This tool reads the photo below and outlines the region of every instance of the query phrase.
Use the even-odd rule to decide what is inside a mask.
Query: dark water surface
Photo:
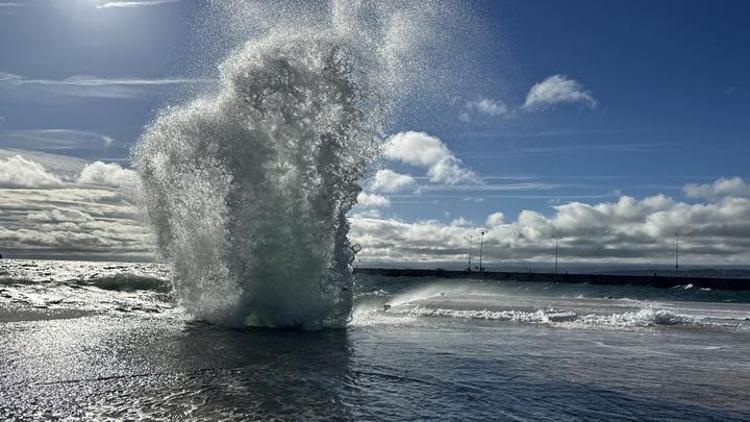
[[[348,329],[313,333],[256,329],[238,330],[192,321],[159,291],[106,290],[93,286],[71,288],[72,283],[15,283],[6,279],[0,286],[4,319],[0,320],[0,420],[10,420],[486,420],[750,420],[750,333],[743,318],[750,317],[747,303],[675,301],[673,291],[669,301],[657,301],[658,292],[642,291],[653,299],[608,299],[582,285],[575,297],[552,286],[488,285],[467,280],[459,283],[436,280],[361,280],[354,317]],[[386,302],[392,306],[387,312],[381,309]]]

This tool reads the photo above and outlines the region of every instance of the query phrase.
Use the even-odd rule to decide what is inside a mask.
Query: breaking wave
[[[61,285],[72,285],[96,287],[105,290],[132,292],[140,290],[151,291],[161,293],[170,293],[172,290],[172,282],[165,278],[137,273],[131,273],[125,272],[115,274],[68,279],[52,280],[40,280],[31,278],[17,277],[0,277],[0,286],[19,286],[48,285],[52,286]]]
[[[584,328],[626,330],[659,327],[708,327],[742,331],[750,329],[745,305],[724,305],[726,309],[718,310],[699,302],[642,300],[636,299],[616,299],[608,297],[560,296],[558,289],[556,294],[548,295],[544,284],[525,284],[526,288],[537,288],[536,292],[521,290],[508,283],[470,283],[454,280],[392,290],[383,294],[378,290],[371,290],[360,295],[354,317],[355,325],[386,324],[412,324],[456,321],[480,321],[525,323],[564,328]]]
[[[94,277],[83,280],[76,280],[77,284],[97,287],[104,290],[122,291],[131,292],[141,290],[146,290],[161,293],[170,293],[172,290],[172,285],[169,279],[152,276],[128,273],[120,273],[104,276]]]
[[[252,36],[219,64],[220,88],[183,105],[168,108],[147,128],[132,155],[142,183],[142,202],[155,232],[160,256],[172,266],[175,292],[182,306],[196,317],[225,324],[314,329],[345,326],[353,304],[351,264],[358,249],[348,241],[349,225],[346,216],[361,189],[359,184],[377,153],[377,139],[400,95],[408,91],[417,69],[426,62],[419,60],[420,45],[441,27],[439,16],[448,16],[447,6],[413,5],[341,1],[324,3],[315,19],[303,2],[284,3],[283,8],[266,2],[217,2],[225,10],[216,26],[226,24]]]
[[[425,306],[401,306],[390,309],[386,313],[393,315],[412,317],[443,318],[493,321],[506,322],[518,322],[551,325],[562,327],[575,328],[593,327],[622,329],[680,325],[724,325],[733,326],[737,324],[705,324],[698,318],[682,315],[666,310],[660,309],[646,308],[631,312],[604,314],[592,314],[580,315],[573,311],[549,309],[541,309],[534,311],[513,310],[461,309],[454,309]]]

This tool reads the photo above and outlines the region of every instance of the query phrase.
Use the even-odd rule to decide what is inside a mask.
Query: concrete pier
[[[377,268],[355,268],[355,274],[367,274],[391,277],[436,277],[452,279],[468,279],[507,280],[529,282],[584,283],[602,285],[627,285],[650,286],[660,288],[667,288],[680,285],[691,284],[696,287],[739,291],[750,290],[750,278],[716,278],[683,276],[677,277],[650,275],[624,275],[590,274],[579,273],[574,274],[527,272],[465,271],[434,269],[399,269]]]

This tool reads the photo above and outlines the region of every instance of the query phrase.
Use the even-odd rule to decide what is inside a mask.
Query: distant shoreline
[[[355,268],[355,274],[365,274],[389,277],[434,277],[458,279],[464,278],[495,280],[508,280],[528,282],[584,283],[600,285],[629,285],[648,286],[660,288],[668,288],[676,286],[691,284],[696,287],[724,290],[750,291],[750,278],[695,277],[688,275],[671,276],[655,275],[632,275],[589,273],[522,272],[494,271],[466,271],[438,269],[405,269],[383,268]]]

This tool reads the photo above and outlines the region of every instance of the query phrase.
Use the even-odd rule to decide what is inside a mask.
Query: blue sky
[[[192,1],[141,8],[96,8],[97,2],[88,0],[54,1],[32,1],[7,2],[21,7],[0,6],[0,51],[2,55],[0,71],[31,80],[59,81],[78,76],[90,76],[94,78],[160,80],[182,75],[187,64],[191,37]],[[102,93],[100,99],[93,88],[76,96],[57,86],[30,83],[25,90],[5,91],[0,99],[0,128],[7,130],[55,128],[96,132],[113,138],[120,144],[132,144],[139,136],[143,125],[153,118],[155,110],[164,105],[179,85],[140,88],[145,92]],[[122,159],[125,155],[124,149],[118,148],[116,153],[101,158]]]
[[[748,7],[740,2],[726,2],[718,6],[708,2],[517,2],[490,5],[492,24],[500,31],[509,55],[504,63],[488,59],[484,72],[496,72],[504,81],[496,87],[482,87],[472,95],[499,99],[508,104],[522,104],[530,86],[552,74],[563,74],[582,83],[597,100],[596,110],[575,104],[561,105],[538,113],[521,113],[510,119],[479,118],[469,123],[455,121],[439,132],[427,121],[419,128],[442,138],[470,167],[483,174],[497,176],[532,176],[561,187],[532,193],[553,198],[486,200],[484,212],[497,205],[511,215],[523,208],[544,209],[548,199],[606,195],[617,190],[639,197],[660,192],[677,196],[686,181],[712,180],[722,176],[747,176],[750,90],[745,77],[750,73],[750,56],[745,48],[750,42],[750,33],[742,17],[747,15]]]
[[[446,226],[460,217],[479,229],[491,213],[502,212],[506,223],[513,223],[525,209],[553,219],[560,205],[576,202],[590,205],[617,203],[624,194],[638,201],[661,193],[681,205],[718,205],[720,194],[708,192],[718,180],[735,180],[724,198],[743,198],[748,178],[750,75],[750,29],[745,22],[750,10],[748,2],[671,1],[613,2],[583,1],[507,1],[482,3],[475,6],[483,21],[480,42],[446,96],[436,96],[429,101],[405,103],[402,117],[393,121],[389,133],[421,132],[441,141],[461,168],[477,176],[472,180],[441,182],[429,181],[428,166],[413,165],[398,157],[383,162],[380,166],[415,178],[420,188],[391,192],[370,192],[388,199],[389,205],[354,209],[363,218],[375,218],[407,224],[429,221]],[[161,108],[189,95],[191,88],[206,83],[196,76],[204,62],[198,29],[203,1],[14,0],[0,2],[0,149],[38,151],[91,161],[116,162],[127,169],[129,148]],[[568,84],[567,97],[529,104],[532,87],[543,82]],[[738,262],[736,249],[728,262]],[[736,223],[745,226],[745,213]]]

